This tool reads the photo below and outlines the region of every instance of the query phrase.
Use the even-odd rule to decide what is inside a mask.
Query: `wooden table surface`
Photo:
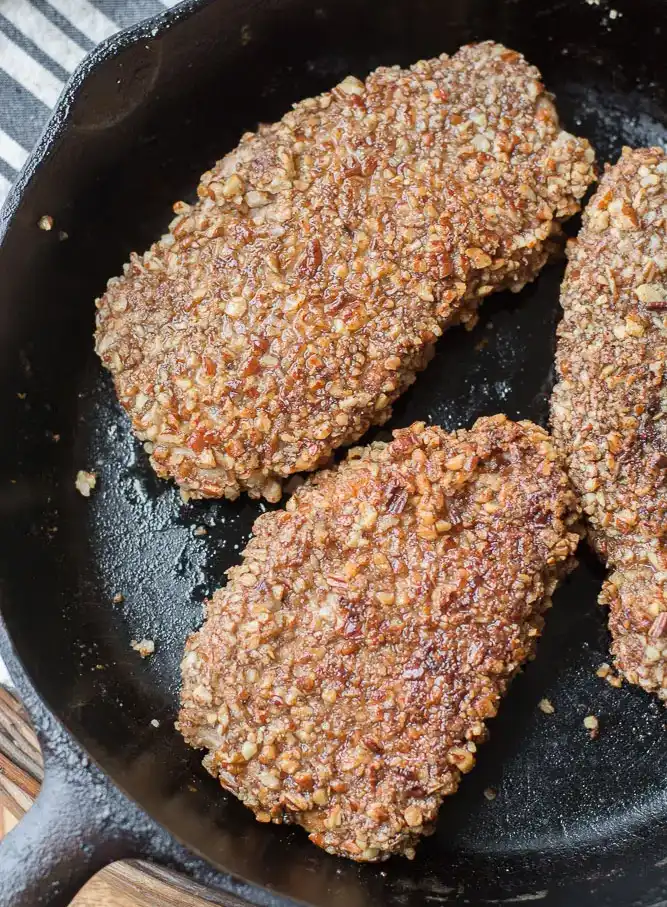
[[[9,832],[29,808],[38,794],[43,774],[39,744],[19,703],[9,691],[0,685],[0,839]],[[115,863],[101,872],[89,882],[72,903],[72,907],[184,907],[210,907],[211,901],[197,895],[195,886],[187,880],[168,871],[139,861]]]

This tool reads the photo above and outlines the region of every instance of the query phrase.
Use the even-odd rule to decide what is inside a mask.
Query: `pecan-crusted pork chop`
[[[142,256],[133,254],[122,277],[112,279],[98,305],[96,349],[115,379],[116,390],[159,475],[174,478],[193,497],[236,497],[241,490],[277,501],[284,477],[323,465],[337,446],[350,443],[391,415],[391,405],[427,363],[436,339],[454,322],[471,323],[481,298],[498,289],[520,289],[544,264],[559,222],[573,214],[593,175],[591,146],[560,129],[555,107],[536,70],[518,54],[492,42],[462,48],[456,54],[418,63],[409,69],[379,68],[363,82],[351,76],[326,94],[300,102],[281,121],[244,135],[239,146],[202,177],[195,206],[178,203],[169,232]]]
[[[204,766],[256,813],[258,820],[301,824],[321,848],[358,860],[380,861],[397,852],[412,857],[418,836],[432,831],[442,798],[456,791],[461,774],[474,767],[476,744],[486,739],[485,721],[495,713],[511,678],[532,653],[558,578],[569,568],[578,540],[576,499],[548,435],[536,425],[497,417],[480,419],[471,430],[448,434],[420,423],[394,433],[393,442],[354,449],[340,467],[319,473],[296,492],[284,509],[259,516],[241,564],[228,570],[228,583],[207,602],[207,623],[189,639],[182,666],[183,686],[179,728],[190,745],[208,749]]]
[[[557,359],[560,378],[552,397],[552,420],[555,439],[567,458],[570,476],[581,495],[593,545],[612,571],[603,588],[600,602],[609,605],[615,663],[627,679],[667,700],[667,156],[661,148],[625,150],[616,166],[609,168],[584,214],[582,231],[569,248],[569,261],[561,297],[564,315],[559,331]]]

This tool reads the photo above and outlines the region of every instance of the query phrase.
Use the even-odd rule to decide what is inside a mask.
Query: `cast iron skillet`
[[[558,96],[565,124],[593,140],[602,161],[616,158],[623,144],[662,143],[667,136],[666,5],[658,0],[612,0],[619,14],[613,17],[605,1],[469,0],[191,0],[105,44],[79,69],[0,217],[0,604],[3,622],[0,647],[37,726],[46,756],[46,784],[35,809],[0,849],[0,905],[15,907],[65,904],[90,874],[110,860],[139,855],[171,865],[210,886],[213,900],[271,905],[305,902],[318,907],[413,907],[528,903],[546,907],[656,907],[667,902],[667,744],[665,710],[637,689],[614,690],[594,673],[609,651],[604,613],[595,604],[602,573],[588,558],[557,596],[537,659],[513,685],[475,771],[443,807],[436,835],[421,845],[416,859],[363,867],[328,856],[308,843],[302,831],[258,825],[236,800],[225,796],[174,731],[180,654],[185,637],[201,620],[202,601],[221,581],[261,508],[248,500],[183,504],[173,486],[155,479],[92,351],[93,301],[133,249],[145,249],[170,219],[170,203],[191,193],[199,174],[261,120],[275,120],[295,100],[327,88],[348,72],[363,75],[379,64],[408,63],[490,36],[526,53]],[[452,330],[440,343],[438,356],[396,408],[393,427],[427,418],[450,429],[496,411],[546,422],[562,263],[555,263],[518,297],[501,296],[486,302],[474,333]],[[99,485],[88,501],[75,492],[74,477],[80,468],[98,471]],[[131,638],[155,638],[156,655],[143,662],[130,647]],[[600,716],[601,738],[591,742],[581,721],[590,712]],[[552,700],[556,714],[546,717],[536,706],[542,696]],[[54,229],[43,233],[36,224],[45,213],[54,217]]]

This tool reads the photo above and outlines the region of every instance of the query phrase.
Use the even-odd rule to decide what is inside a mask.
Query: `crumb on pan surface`
[[[74,484],[78,492],[85,497],[90,497],[91,493],[95,488],[97,483],[97,476],[95,473],[83,470],[79,470],[77,473]]]
[[[204,767],[254,811],[258,820],[301,824],[315,843],[331,852],[364,861],[380,861],[397,852],[411,857],[420,835],[432,832],[442,798],[456,791],[461,775],[474,767],[476,746],[486,738],[485,720],[494,716],[511,677],[532,654],[557,580],[571,565],[578,538],[576,498],[547,433],[530,422],[514,423],[500,416],[479,420],[471,430],[449,434],[421,423],[395,432],[393,442],[354,449],[341,467],[321,472],[297,490],[284,509],[259,516],[241,564],[228,570],[228,583],[207,602],[207,623],[188,640],[182,666],[183,686],[178,728],[193,747],[208,749]]]
[[[490,42],[461,48],[456,54],[417,63],[409,69],[380,67],[363,82],[350,75],[328,93],[299,102],[281,121],[244,135],[238,147],[202,176],[195,206],[177,202],[170,230],[143,255],[133,254],[121,277],[112,278],[98,305],[96,347],[139,438],[148,443],[152,464],[160,476],[174,478],[192,497],[235,497],[242,491],[278,501],[284,477],[325,465],[335,447],[355,441],[371,426],[388,420],[394,402],[431,358],[435,341],[452,323],[473,323],[477,306],[486,295],[503,288],[518,290],[545,264],[562,220],[572,215],[593,177],[593,151],[588,142],[561,130],[553,100],[541,84],[539,72],[515,52]]]
[[[138,652],[138,653],[142,658],[146,658],[155,653],[155,643],[153,640],[145,638],[139,641],[135,640],[131,640],[131,648]]]
[[[667,389],[664,381],[667,338],[667,156],[660,148],[625,149],[616,165],[608,168],[583,217],[583,227],[576,242],[569,246],[569,261],[561,296],[564,313],[559,330],[557,361],[560,377],[552,397],[552,421],[555,440],[568,459],[569,473],[580,494],[593,545],[611,570],[599,600],[608,607],[615,667],[629,680],[667,700],[667,484]]]
[[[591,739],[596,739],[599,735],[599,719],[594,715],[590,714],[585,717],[583,721],[584,726],[588,731]]]

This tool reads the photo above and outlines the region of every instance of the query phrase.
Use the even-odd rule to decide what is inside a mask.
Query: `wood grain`
[[[114,864],[101,872],[85,886],[72,903],[72,907],[170,907],[209,907],[212,903],[221,903],[211,894],[207,895],[201,888],[172,872],[140,861],[128,861]],[[43,775],[42,759],[37,739],[19,702],[6,688],[0,686],[0,839],[10,831],[30,807],[39,792]]]

